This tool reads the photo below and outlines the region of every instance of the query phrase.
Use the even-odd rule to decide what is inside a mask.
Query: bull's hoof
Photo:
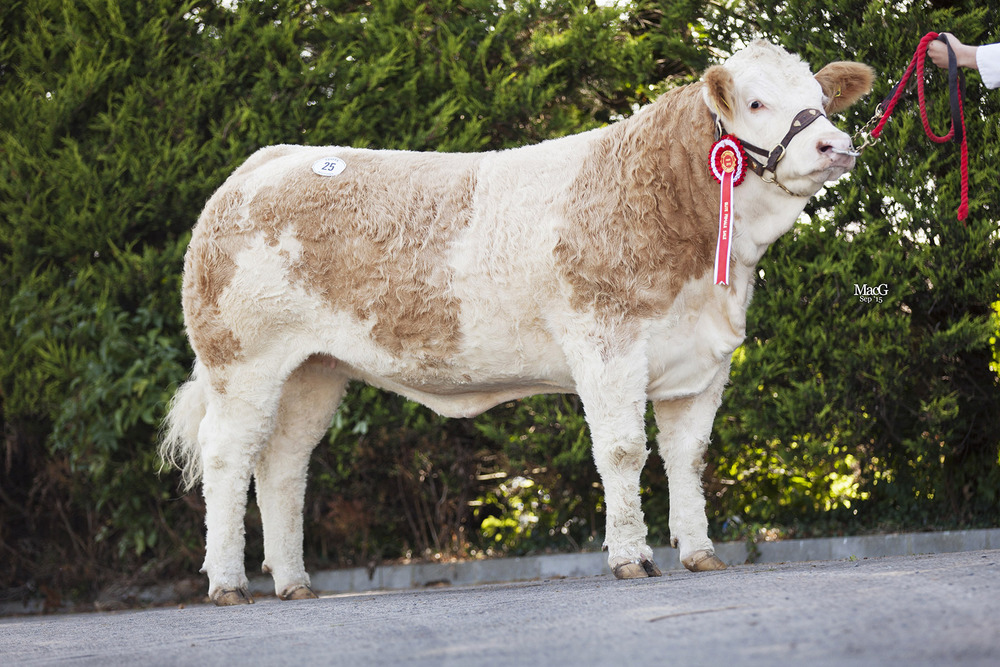
[[[659,577],[663,575],[661,571],[652,560],[648,561],[642,561],[641,565],[642,565],[648,577]]]
[[[278,596],[282,600],[293,600],[316,599],[319,598],[310,587],[304,584],[297,584],[285,588]]]
[[[234,589],[220,590],[213,594],[211,597],[216,606],[230,606],[248,604],[254,604],[254,600],[247,588]]]
[[[685,567],[691,572],[725,570],[727,567],[724,562],[713,553],[706,550],[699,550],[686,558],[682,561]]]
[[[652,577],[660,577],[662,573],[652,560],[647,561],[642,561],[638,563],[632,562],[623,563],[613,568],[614,576],[618,579],[632,579]]]

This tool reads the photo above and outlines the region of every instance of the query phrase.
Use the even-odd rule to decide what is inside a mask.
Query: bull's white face
[[[722,67],[732,77],[726,86],[725,101],[715,98],[708,91],[706,96],[709,106],[718,111],[727,131],[744,141],[770,151],[784,138],[797,114],[804,109],[817,109],[825,114],[846,107],[871,86],[870,69],[854,63],[837,63],[814,76],[807,65],[796,56],[766,42],[754,42],[751,46],[733,55]],[[788,142],[786,153],[776,167],[775,178],[794,192],[808,197],[818,191],[825,182],[835,180],[854,167],[855,158],[846,153],[852,149],[851,138],[832,124],[824,115],[801,131]],[[859,76],[864,89],[855,95]],[[767,157],[753,155],[764,164]],[[830,67],[838,70],[833,75],[827,72]]]

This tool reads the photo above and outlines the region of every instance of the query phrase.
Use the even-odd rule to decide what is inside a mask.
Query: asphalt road
[[[743,566],[707,573],[669,572],[659,579],[616,581],[607,576],[495,585],[333,596],[295,603],[264,599],[252,606],[221,608],[200,605],[139,611],[0,619],[0,665],[76,664],[93,665],[461,665],[480,664],[675,665],[1000,665],[1000,550],[935,555]]]

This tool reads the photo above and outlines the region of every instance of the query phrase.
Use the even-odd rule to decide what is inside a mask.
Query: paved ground
[[[425,665],[514,664],[654,665],[675,664],[716,665],[1000,665],[1000,550],[933,555],[737,566],[725,571],[696,574],[672,571],[657,579],[618,582],[608,576],[542,580],[534,582],[331,596],[312,601],[288,602],[265,599],[252,606],[225,608],[197,606],[131,612],[0,619],[0,664],[196,665],[408,664]]]

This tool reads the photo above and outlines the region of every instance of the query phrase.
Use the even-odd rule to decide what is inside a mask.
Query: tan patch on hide
[[[480,158],[462,154],[350,153],[347,171],[333,178],[314,175],[308,156],[293,172],[278,175],[275,184],[263,187],[246,203],[239,194],[244,167],[236,172],[207,206],[189,248],[185,284],[185,313],[193,346],[206,365],[226,365],[241,355],[239,340],[218,324],[218,299],[235,272],[234,257],[261,233],[267,246],[278,246],[281,235],[289,233],[302,245],[302,253],[294,259],[284,251],[290,281],[321,297],[335,311],[348,312],[361,320],[372,322],[372,340],[392,354],[417,360],[424,367],[444,365],[457,351],[460,343],[459,300],[451,295],[446,249],[454,235],[469,224],[476,183],[474,174]]]
[[[222,323],[219,299],[235,273],[234,246],[231,239],[221,232],[231,225],[232,212],[241,204],[238,194],[231,190],[221,190],[209,200],[194,231],[186,254],[182,295],[182,301],[186,327],[193,348],[200,359],[209,367],[222,367],[237,359],[241,353],[241,345],[235,334]]]
[[[685,283],[710,271],[713,265],[720,189],[709,173],[707,161],[713,138],[713,124],[702,97],[701,84],[694,84],[662,95],[650,108],[610,128],[585,161],[568,194],[566,209],[567,224],[560,229],[555,254],[559,270],[572,287],[571,305],[577,310],[593,309],[604,320],[665,313]]]
[[[459,301],[451,294],[446,249],[456,233],[469,225],[476,183],[474,170],[479,158],[460,155],[368,154],[350,156],[347,170],[338,177],[324,178],[308,173],[289,178],[278,187],[260,193],[251,206],[253,220],[274,220],[279,227],[282,219],[293,222],[295,238],[304,246],[300,260],[291,266],[291,275],[325,300],[334,310],[351,312],[356,318],[373,321],[372,340],[395,356],[407,356],[429,367],[444,364],[458,350],[460,334]]]

